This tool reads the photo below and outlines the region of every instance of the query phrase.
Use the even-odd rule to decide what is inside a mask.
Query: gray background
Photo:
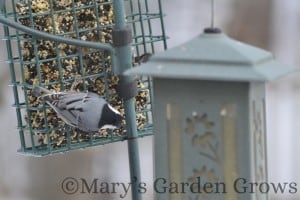
[[[0,150],[0,200],[15,200],[90,199],[119,199],[118,195],[110,197],[100,196],[100,194],[80,194],[69,196],[64,194],[59,186],[65,177],[83,178],[90,180],[97,178],[103,181],[114,182],[129,182],[129,174],[127,150],[127,142],[121,142],[87,149],[83,151],[76,151],[65,154],[42,158],[25,157],[16,153],[19,146],[19,139],[16,127],[16,121],[15,110],[11,106],[13,99],[11,88],[7,86],[9,82],[8,67],[0,64],[0,125],[1,129]],[[242,41],[264,48],[273,52],[277,59],[287,64],[300,66],[299,45],[299,36],[300,4],[299,0],[290,0],[286,1],[278,0],[216,0],[217,4],[216,15],[216,24],[231,36]],[[298,184],[298,194],[291,196],[291,199],[300,199],[300,174],[298,170],[300,166],[300,161],[298,157],[300,137],[299,133],[300,125],[300,73],[295,73],[267,85],[268,92],[267,109],[269,182],[288,182],[293,181]],[[169,48],[182,43],[194,37],[210,24],[210,9],[208,0],[162,0],[164,12],[167,16],[165,20],[165,29],[169,37],[168,44]],[[153,199],[151,190],[152,176],[152,137],[147,137],[139,140],[142,172],[142,180],[147,183],[148,192],[144,195],[144,199]],[[271,199],[288,199],[290,195],[271,195]],[[0,54],[5,56],[4,49],[1,42]],[[125,199],[130,199],[129,193]]]

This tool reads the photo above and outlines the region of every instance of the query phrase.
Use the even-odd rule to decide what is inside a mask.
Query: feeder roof
[[[234,40],[221,33],[204,33],[188,42],[152,56],[148,62],[138,67],[133,68],[124,73],[127,75],[144,75],[156,77],[173,78],[197,79],[212,80],[241,81],[266,81],[274,79],[293,71],[294,69],[276,61],[271,53],[262,49]]]

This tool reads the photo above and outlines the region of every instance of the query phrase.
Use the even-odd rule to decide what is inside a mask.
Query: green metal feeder
[[[154,106],[153,111],[154,126],[155,180],[156,199],[204,199],[217,200],[221,199],[230,200],[239,199],[244,200],[267,199],[268,192],[260,192],[265,190],[264,186],[257,185],[251,190],[251,183],[257,182],[259,184],[267,181],[267,175],[265,109],[265,82],[274,79],[292,71],[292,69],[274,60],[271,53],[261,49],[239,42],[228,37],[217,29],[211,28],[199,36],[184,44],[155,55],[146,63],[125,73],[129,75],[145,75],[153,77]]]
[[[5,61],[9,66],[11,73],[11,84],[13,89],[21,144],[20,152],[37,156],[41,156],[118,141],[126,140],[134,129],[138,129],[136,137],[152,135],[150,79],[139,79],[136,94],[129,94],[128,100],[133,102],[127,105],[127,99],[118,95],[118,88],[127,87],[133,87],[136,81],[130,77],[119,76],[125,70],[137,64],[136,59],[145,53],[153,53],[157,50],[166,49],[166,38],[163,27],[163,17],[160,0],[149,2],[145,0],[96,0],[92,1],[76,0],[61,1],[57,0],[25,0],[13,1],[2,4],[0,21],[3,25],[4,35],[2,39],[6,41],[7,57]],[[98,93],[108,100],[113,106],[126,116],[122,129],[111,132],[104,130],[97,133],[82,133],[67,126],[47,105],[33,97],[30,90],[34,84],[56,91],[68,90],[75,79],[80,79],[75,90],[82,91],[90,91]],[[162,29],[153,31],[152,24],[160,22]],[[129,123],[137,124],[137,127],[132,127]],[[21,71],[20,76],[15,73]]]

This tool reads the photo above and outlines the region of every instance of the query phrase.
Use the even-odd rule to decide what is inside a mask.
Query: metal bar
[[[124,101],[124,107],[125,111],[126,119],[128,142],[129,163],[130,167],[130,174],[132,186],[131,190],[132,194],[132,200],[141,200],[142,198],[141,193],[139,193],[138,186],[141,181],[140,164],[139,158],[138,139],[137,141],[138,135],[137,130],[135,109],[134,98],[129,99]],[[126,70],[132,68],[132,62],[131,43],[120,46],[115,47],[117,63],[120,64],[116,67],[120,68],[117,70],[122,73]],[[114,0],[114,9],[115,25],[114,29],[121,30],[126,30],[125,13],[125,9],[124,0]],[[130,82],[134,81],[134,78],[130,76],[125,76],[123,81]]]
[[[148,28],[149,35],[152,36],[152,27],[151,20],[148,16],[147,18]],[[146,15],[148,15],[149,11],[149,9],[148,0],[145,0]],[[154,42],[149,43],[151,44],[151,53],[153,54],[155,53]]]
[[[165,51],[167,48],[166,35],[164,27],[163,15],[164,17],[163,12],[162,5],[160,0],[158,0],[159,10],[160,15],[161,13],[160,17],[161,25],[163,40],[164,46]]]
[[[131,16],[130,14],[131,20],[132,25],[133,35],[136,36],[138,34],[136,26],[136,22],[135,17],[133,4],[132,0],[130,0],[130,6]],[[140,51],[138,46],[135,47],[137,56],[140,56],[140,52],[138,51]],[[138,37],[134,37],[133,40],[134,38],[135,43],[138,43]]]
[[[36,37],[37,38],[38,38],[55,41],[61,43],[65,43],[77,46],[86,47],[97,49],[101,49],[114,53],[114,50],[111,44],[107,44],[91,42],[68,38],[60,36],[48,34],[49,33],[42,32],[20,24],[11,20],[9,20],[4,17],[0,17],[0,23],[1,23],[19,30]]]
[[[15,105],[19,105],[20,101],[19,100],[18,89],[17,89],[15,72],[14,63],[10,61],[9,66],[11,77],[12,86],[14,95],[14,99]],[[20,107],[16,107],[16,112],[18,124],[19,133],[21,145],[21,150],[25,151],[25,145],[26,147],[23,131],[23,127],[22,120],[21,111]],[[13,59],[12,48],[11,42],[10,40],[6,40],[7,54],[8,59],[11,60]],[[4,33],[5,37],[9,38],[10,35],[8,26],[3,26],[4,30]],[[6,13],[6,8],[4,3],[2,4],[4,13]]]
[[[94,7],[97,21],[96,20],[97,25],[97,29],[96,27],[98,37],[99,37],[100,40],[101,36],[102,35],[100,30],[103,28],[100,23],[99,7],[98,7],[99,5],[96,0],[93,0],[93,4],[96,6]]]
[[[21,139],[21,149],[26,150],[26,146],[28,146],[25,141],[22,141],[23,140],[25,139],[24,130],[24,128],[23,125],[21,129],[19,128],[20,135],[22,133]],[[16,31],[15,35],[17,39],[18,50],[18,54],[19,58],[20,58],[22,57],[20,49],[20,45],[19,34],[17,30]],[[28,110],[28,101],[27,92],[24,92],[24,95],[26,107],[26,111],[29,118],[30,118],[31,113]],[[21,71],[22,82],[24,83],[25,81],[25,74],[24,69],[23,67],[20,67]],[[12,6],[13,13],[14,13],[13,17],[14,21],[17,21],[16,14],[15,16],[16,11],[14,6]],[[11,43],[12,43],[11,36],[11,32],[10,35],[8,39],[10,42]],[[13,55],[13,51],[12,53],[11,50],[8,49],[8,53]],[[20,62],[21,66],[23,66],[22,61],[22,59],[18,59],[20,60]],[[19,110],[21,109],[20,105],[20,101],[18,106],[17,106]],[[12,1],[12,5],[15,5],[15,1],[13,0]],[[30,127],[31,127],[31,123],[29,120],[28,125]],[[19,123],[23,124],[21,120],[21,122],[19,122],[19,118],[17,118],[18,122]],[[12,63],[16,64],[16,62],[12,61]],[[16,84],[15,85],[18,89],[18,85]],[[32,140],[31,142],[32,143],[31,145],[33,146]],[[6,16],[7,18],[7,15]],[[14,75],[15,77],[15,74]],[[25,91],[25,88],[24,89]]]
[[[145,37],[145,30],[144,25],[142,12],[142,8],[140,0],[138,0],[138,4],[139,16],[139,20],[141,29],[142,37],[143,35],[142,40],[142,41],[144,49],[144,52],[147,52],[147,49]]]

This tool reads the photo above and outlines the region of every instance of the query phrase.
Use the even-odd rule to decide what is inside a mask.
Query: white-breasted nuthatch
[[[101,129],[111,129],[120,128],[123,118],[120,113],[101,97],[98,94],[90,92],[77,92],[73,91],[61,92],[54,93],[44,88],[38,86],[34,86],[32,90],[32,94],[40,99],[44,101],[51,106],[61,119],[70,126],[75,127],[85,132],[95,132]]]

